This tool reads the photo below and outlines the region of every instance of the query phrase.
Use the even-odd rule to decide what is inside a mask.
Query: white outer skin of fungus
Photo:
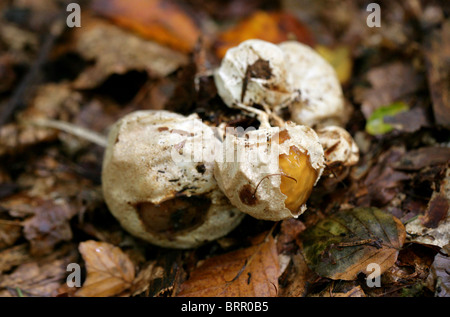
[[[331,125],[344,125],[347,119],[342,89],[334,68],[312,48],[308,46],[295,41],[288,41],[278,45],[280,49],[284,52],[286,68],[292,75],[292,83],[294,91],[300,91],[300,95],[290,104],[291,118],[294,122],[312,127]]]
[[[288,154],[291,146],[296,146],[300,151],[309,155],[311,164],[313,168],[319,171],[316,183],[319,179],[324,169],[324,164],[323,149],[316,134],[311,128],[287,123],[285,127],[291,137],[280,145],[278,151],[273,151],[267,160],[262,161],[246,160],[239,162],[216,162],[214,172],[215,177],[220,188],[230,200],[233,205],[243,212],[252,216],[258,219],[277,221],[290,218],[296,218],[306,210],[306,203],[301,207],[299,213],[294,215],[285,205],[286,196],[281,192],[280,185],[282,176],[277,175],[264,178],[265,175],[280,173],[278,162],[279,154]],[[240,190],[249,184],[253,190],[258,186],[256,194],[257,202],[255,205],[249,205],[242,202],[239,196]],[[273,128],[253,131],[248,133],[257,133],[274,135],[281,130],[275,127]],[[231,138],[237,152],[238,147],[244,146],[244,138],[238,138],[234,136],[226,136]],[[257,147],[250,147],[249,152],[254,150]]]
[[[110,211],[118,220],[123,227],[132,234],[155,245],[172,248],[191,248],[225,235],[237,226],[245,215],[232,206],[218,188],[213,175],[213,162],[204,162],[205,168],[204,173],[197,172],[196,167],[200,162],[185,162],[178,164],[172,160],[170,150],[173,146],[186,140],[186,136],[170,130],[174,129],[179,132],[184,130],[190,133],[194,133],[194,138],[198,137],[202,131],[208,135],[213,133],[210,127],[204,124],[192,126],[192,122],[197,116],[186,117],[166,111],[137,111],[126,116],[113,125],[108,138],[108,144],[103,161],[102,178],[102,186],[104,197]],[[188,195],[201,195],[211,199],[211,205],[207,212],[203,224],[189,231],[185,230],[170,237],[147,231],[136,210],[136,204],[147,202],[156,204],[172,198],[186,186],[193,186],[197,188],[184,192]],[[168,181],[172,179],[181,179],[176,182]]]
[[[221,63],[221,65],[215,72],[214,77],[218,93],[227,106],[233,107],[237,104],[243,104],[247,106],[252,106],[253,104],[266,105],[273,109],[285,104],[292,99],[291,77],[288,71],[285,67],[285,57],[283,52],[277,45],[261,40],[252,39],[243,42],[239,45],[228,50]],[[242,89],[248,66],[253,64],[259,59],[268,61],[271,69],[271,76],[269,79],[257,78],[249,78],[244,98],[241,102]],[[279,89],[272,89],[266,87],[276,87]]]
[[[359,149],[356,143],[353,139],[349,132],[342,128],[337,126],[329,126],[321,128],[315,130],[323,147],[325,151],[325,156],[327,164],[339,163],[345,166],[352,166],[358,163],[359,159]],[[333,148],[331,152],[326,149],[330,149]]]

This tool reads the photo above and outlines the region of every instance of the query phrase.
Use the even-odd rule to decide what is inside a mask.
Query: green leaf
[[[401,102],[395,102],[387,106],[381,107],[377,109],[372,113],[367,122],[365,129],[369,134],[374,135],[379,135],[384,134],[393,130],[395,128],[391,124],[385,123],[384,118],[390,116],[394,116],[399,113],[404,112],[409,110],[408,104]]]
[[[374,263],[379,265],[381,274],[395,263],[398,253],[404,242],[406,234],[403,224],[396,218],[390,214],[379,209],[371,207],[367,208],[356,208],[342,211],[320,221],[314,226],[308,229],[302,234],[301,239],[306,260],[311,269],[321,276],[333,279],[352,280],[356,279],[358,274],[366,271],[369,264]]]

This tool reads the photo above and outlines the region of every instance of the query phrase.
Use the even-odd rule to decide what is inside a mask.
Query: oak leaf
[[[105,297],[117,295],[130,288],[135,277],[135,269],[133,264],[127,255],[119,248],[105,242],[99,242],[92,240],[80,243],[79,250],[86,264],[87,276],[82,288],[74,295],[82,297]]]

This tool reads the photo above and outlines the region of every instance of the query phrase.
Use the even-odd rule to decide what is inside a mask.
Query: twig
[[[48,119],[39,119],[31,122],[31,124],[41,127],[57,129],[76,136],[89,141],[103,147],[107,147],[107,138],[104,136],[91,130],[89,130],[79,126],[63,121],[54,120]]]

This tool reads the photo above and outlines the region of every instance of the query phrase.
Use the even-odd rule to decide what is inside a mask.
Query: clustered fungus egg
[[[225,147],[232,147],[224,150],[224,158],[215,162],[214,175],[220,188],[228,198],[233,205],[243,212],[259,219],[276,221],[298,216],[306,210],[306,202],[324,167],[323,149],[315,132],[309,127],[288,123],[282,128],[275,127],[250,131],[242,137],[234,135],[226,135]],[[229,156],[236,160],[226,160],[230,150],[234,154]]]
[[[342,127],[348,120],[341,86],[334,70],[313,48],[291,40],[278,45],[260,40],[248,40],[228,50],[214,76],[218,94],[227,106],[256,114],[260,124],[259,129],[227,133],[222,125],[215,129],[201,121],[196,114],[185,116],[167,111],[136,111],[122,118],[112,126],[103,162],[102,187],[106,204],[122,226],[133,235],[156,245],[173,248],[192,248],[226,235],[238,225],[246,214],[258,219],[274,221],[297,217],[306,210],[306,203],[321,176],[329,172],[329,167],[341,167],[341,178],[359,160],[359,150],[350,134]],[[285,122],[280,116],[287,108],[291,121]],[[273,119],[278,126],[271,126],[269,119]]]
[[[215,81],[218,93],[227,106],[246,108],[251,111],[256,104],[276,113],[285,108],[289,109],[291,121],[312,127],[332,125],[342,126],[348,121],[348,114],[341,86],[334,68],[312,48],[308,46],[295,41],[287,41],[277,45],[265,41],[252,39],[243,42],[239,45],[228,50],[215,74]]]
[[[276,45],[265,41],[253,39],[255,40],[248,40],[235,47],[228,50],[221,63],[220,67],[215,73],[215,80],[218,92],[224,102],[230,107],[236,107],[240,104],[250,107],[254,105],[266,105],[270,108],[274,109],[290,101],[292,94],[291,78],[288,69],[285,68],[284,52]]]
[[[333,165],[352,166],[358,163],[359,157],[359,149],[349,132],[338,126],[327,126],[315,130],[324,149],[325,158],[327,165]]]
[[[294,89],[298,92],[298,96],[290,104],[291,120],[299,124],[307,125],[312,127],[334,125],[342,125],[346,123],[347,117],[343,93],[338,77],[333,67],[313,49],[308,46],[295,41],[290,41],[279,44],[279,48],[284,52],[286,67],[290,70]]]
[[[214,137],[213,130],[193,115],[187,117],[166,111],[138,111],[121,118],[111,129],[108,139],[108,145],[105,153],[102,172],[102,187],[106,203],[111,212],[125,229],[134,235],[154,244],[165,247],[184,248],[194,247],[225,235],[237,226],[243,217],[242,213],[230,204],[218,187],[213,175],[213,161],[194,160],[194,155],[212,142],[221,142]],[[187,157],[186,152],[194,154]]]

